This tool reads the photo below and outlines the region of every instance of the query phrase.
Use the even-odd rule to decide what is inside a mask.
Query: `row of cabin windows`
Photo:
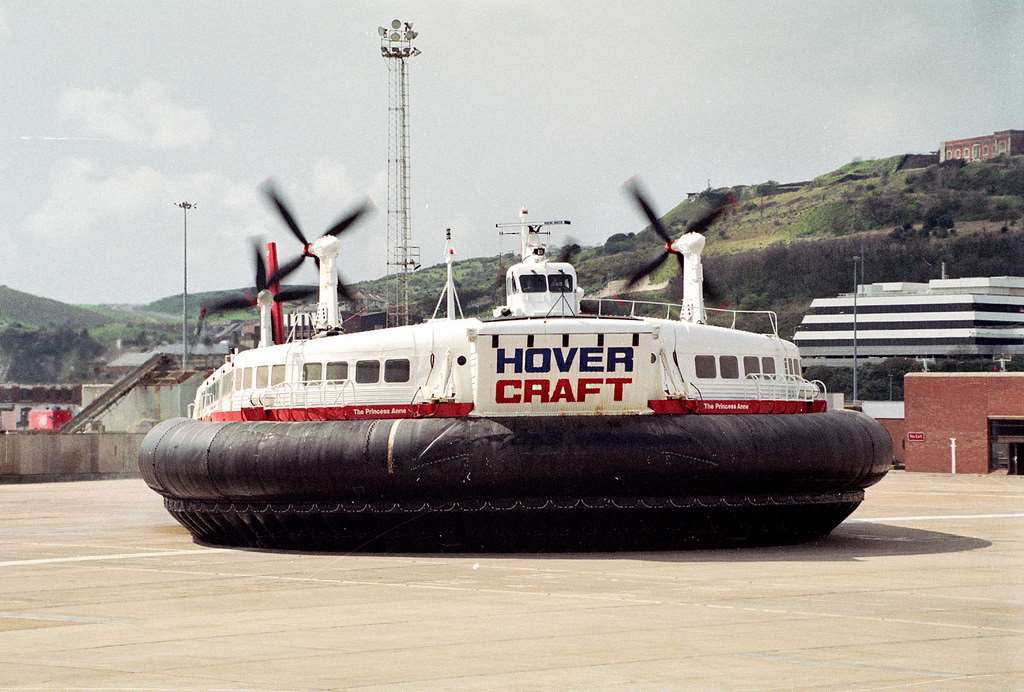
[[[334,381],[347,380],[349,376],[349,364],[345,362],[330,362],[325,365],[320,363],[306,363],[303,367],[303,383],[313,384],[325,381]],[[409,359],[388,359],[384,361],[383,372],[385,383],[403,383],[409,381],[411,368]],[[377,360],[361,360],[355,362],[355,383],[360,384],[372,384],[379,383],[381,374],[381,362]]]
[[[695,372],[697,378],[706,379],[712,379],[719,377],[726,379],[740,379],[740,364],[738,356],[727,356],[697,355],[695,359]],[[776,373],[775,359],[771,357],[744,356],[742,359],[743,375],[761,374],[772,375]],[[785,375],[798,374],[799,370],[799,363],[797,359],[791,358],[784,358]]]
[[[222,398],[234,391],[272,387],[285,381],[285,365],[277,365],[235,369],[232,377],[226,376],[211,384],[210,388],[218,391],[218,397]],[[319,383],[323,381],[343,381],[349,379],[349,364],[345,362],[330,362],[325,364],[321,363],[306,363],[303,367],[303,382],[309,384]],[[384,361],[384,383],[401,383],[408,382],[410,378],[410,361],[406,359],[389,359]],[[377,360],[360,360],[355,363],[355,382],[361,384],[374,384],[380,382],[381,362]]]
[[[507,281],[507,293],[515,293],[521,291],[525,293],[542,293],[548,291],[555,293],[570,293],[574,290],[572,276],[563,273],[547,275],[534,273],[519,275],[518,285],[513,277],[509,277]]]

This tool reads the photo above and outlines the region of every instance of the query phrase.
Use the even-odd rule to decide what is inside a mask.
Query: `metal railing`
[[[665,320],[682,319],[685,308],[682,302],[677,303],[631,300],[615,298],[585,298],[580,301],[581,307],[586,303],[597,303],[596,316],[601,317],[625,316],[632,317],[659,317],[663,314]],[[736,329],[737,320],[740,315],[758,315],[767,318],[772,335],[778,336],[778,316],[773,310],[740,310],[704,307],[705,313],[725,316],[730,328]]]
[[[204,415],[216,410],[215,405],[224,400],[228,401],[230,411],[253,407],[270,408],[323,407],[351,405],[355,400],[355,386],[351,379],[308,382],[281,382],[266,388],[235,391],[224,397],[220,397],[213,391],[204,393],[200,401],[199,409]]]

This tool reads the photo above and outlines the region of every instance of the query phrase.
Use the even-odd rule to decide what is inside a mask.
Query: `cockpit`
[[[578,288],[575,271],[571,264],[563,262],[533,262],[529,261],[512,266],[506,274],[506,304],[496,314],[510,316],[545,316],[552,315],[565,316],[578,314],[582,291]]]
[[[520,292],[525,293],[572,293],[575,289],[574,277],[563,270],[557,273],[546,274],[534,270],[518,275],[518,286],[516,282],[516,277],[510,272],[507,278],[507,290],[509,294]]]

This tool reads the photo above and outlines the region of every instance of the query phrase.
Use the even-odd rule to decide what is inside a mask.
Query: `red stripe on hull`
[[[667,400],[650,400],[647,405],[657,414],[788,414],[817,413],[826,411],[826,402],[821,400],[815,401],[735,400],[714,400],[671,399]]]
[[[466,417],[474,408],[473,403],[422,403],[418,404],[381,404],[335,407],[265,408],[245,408],[239,411],[214,412],[208,419],[214,421],[274,421],[289,422],[346,420]]]
[[[418,404],[390,404],[332,407],[286,408],[265,409],[261,408],[245,408],[238,411],[216,412],[204,419],[222,422],[258,421],[300,422],[311,421],[467,417],[475,406],[471,403],[422,403]],[[717,400],[692,400],[672,399],[668,400],[650,400],[648,405],[655,414],[668,415],[701,414],[733,415],[742,414],[793,414],[818,413],[826,411],[826,401]]]

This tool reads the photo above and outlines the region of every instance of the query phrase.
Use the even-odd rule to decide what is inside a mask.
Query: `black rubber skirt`
[[[176,418],[159,424],[144,438],[139,468],[148,485],[165,498],[166,509],[200,541],[212,544],[281,549],[393,551],[448,550],[600,550],[799,542],[827,534],[860,504],[864,488],[878,481],[891,465],[891,438],[877,422],[857,412],[837,412],[791,415],[718,415],[414,419],[288,423],[266,422],[215,423]]]

